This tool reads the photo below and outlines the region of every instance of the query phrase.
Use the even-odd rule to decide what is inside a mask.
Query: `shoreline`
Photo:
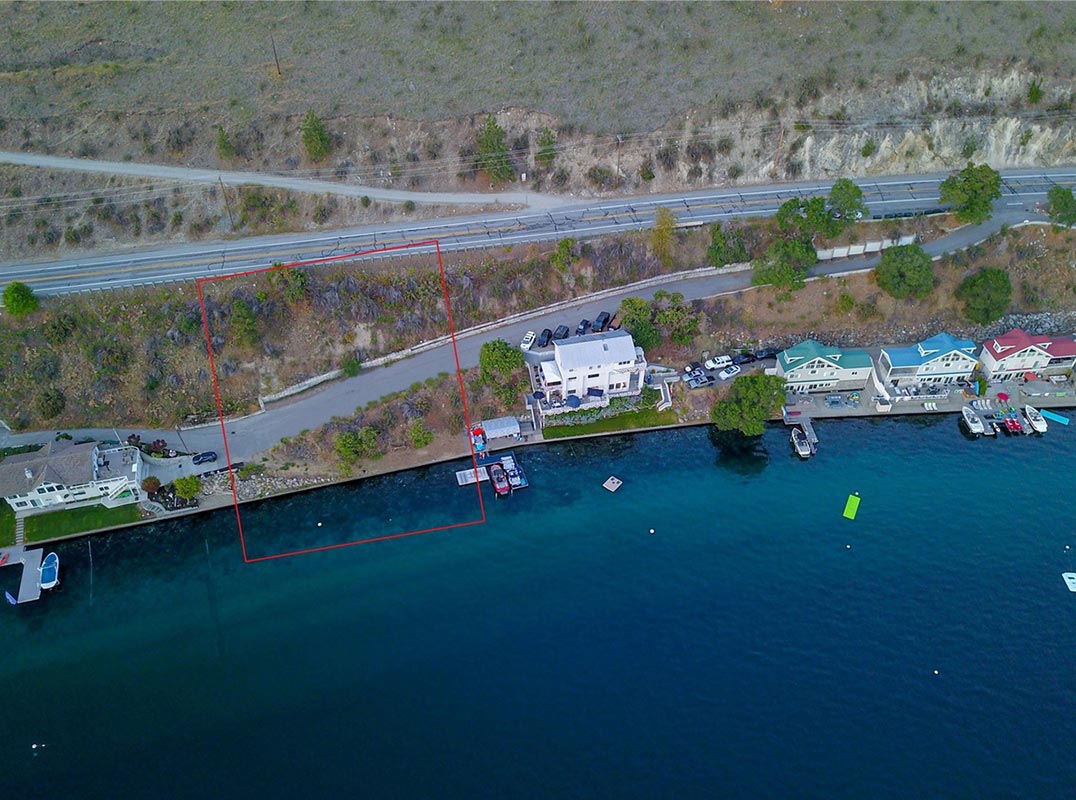
[[[469,453],[464,452],[417,464],[397,467],[382,472],[343,479],[329,479],[309,485],[293,488],[263,496],[236,500],[229,494],[214,494],[200,499],[199,508],[183,510],[163,517],[150,518],[122,525],[85,531],[66,536],[26,543],[27,547],[47,546],[73,541],[87,537],[176,520],[235,507],[236,503],[244,505],[273,500],[370,479],[447,463],[468,458]],[[966,405],[967,398],[957,408],[933,409],[923,408],[921,403],[910,403],[905,407],[894,406],[889,412],[879,412],[870,407],[856,409],[844,408],[837,409],[817,408],[807,415],[813,420],[872,419],[960,414],[960,406]],[[548,440],[542,439],[509,443],[505,447],[491,448],[490,453],[514,449],[615,436],[622,436],[713,425],[709,419],[672,424],[560,437]],[[1076,395],[1035,397],[1036,407],[1054,409],[1076,409]],[[779,425],[783,423],[783,416],[769,419],[768,424]],[[809,398],[819,397],[823,394],[813,394]]]

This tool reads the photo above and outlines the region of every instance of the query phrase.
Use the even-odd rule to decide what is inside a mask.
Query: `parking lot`
[[[693,361],[685,366],[680,378],[691,390],[710,387],[732,380],[737,376],[755,370],[774,366],[776,362],[777,350],[766,349],[750,353],[719,354],[701,361]]]
[[[143,455],[143,477],[153,476],[160,480],[162,486],[173,482],[176,478],[193,475],[199,476],[216,471],[225,466],[219,458],[215,461],[194,465],[192,455],[163,458]]]

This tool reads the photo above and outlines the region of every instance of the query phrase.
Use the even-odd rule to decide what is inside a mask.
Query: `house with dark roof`
[[[906,347],[885,347],[881,349],[877,365],[878,374],[884,384],[896,387],[921,384],[950,384],[962,379],[969,379],[979,364],[975,354],[976,346],[973,341],[955,337],[944,331],[912,346]]]
[[[50,442],[38,451],[9,456],[0,463],[0,496],[17,512],[26,514],[60,509],[68,506],[86,504],[90,501],[112,507],[140,501],[142,458],[137,448],[125,446],[106,448],[94,442],[76,444],[67,438]]]
[[[786,391],[803,392],[858,390],[865,388],[873,368],[873,360],[867,351],[859,349],[844,350],[839,347],[824,345],[814,340],[806,340],[778,354],[776,366],[773,373],[786,379]]]
[[[980,353],[983,374],[992,380],[1005,381],[1016,379],[1026,375],[1061,374],[1073,369],[1076,364],[1076,340],[1072,336],[1054,337],[1030,334],[1017,328],[986,341]]]

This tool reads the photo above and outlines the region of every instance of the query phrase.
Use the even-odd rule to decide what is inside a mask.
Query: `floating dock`
[[[1068,418],[1056,413],[1043,409],[1039,409],[1040,414],[1045,418],[1051,421],[1067,426],[1070,422]]]
[[[472,485],[476,483],[475,469],[468,469],[456,472],[456,478],[459,486],[463,486]],[[483,466],[478,468],[478,476],[477,481],[489,481],[489,474],[487,468]]]
[[[529,487],[529,482],[513,451],[505,452],[491,453],[487,451],[477,456],[476,460],[480,471],[487,473],[487,477],[482,480],[488,480],[488,467],[493,464],[500,464],[504,469],[509,479],[511,491]]]
[[[848,519],[853,520],[856,518],[861,500],[857,492],[848,497],[844,511],[843,516]]]
[[[622,484],[622,480],[614,476],[611,476],[601,485],[610,492],[616,492]]]
[[[8,556],[4,566],[8,567],[19,564],[23,566],[18,595],[15,601],[19,604],[38,600],[41,594],[40,579],[40,571],[43,555],[43,549],[26,550],[21,544],[0,550]]]

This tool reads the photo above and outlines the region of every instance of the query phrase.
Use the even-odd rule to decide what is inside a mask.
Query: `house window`
[[[601,373],[591,373],[593,374],[588,374],[587,377],[589,379],[594,379],[599,377]]]

